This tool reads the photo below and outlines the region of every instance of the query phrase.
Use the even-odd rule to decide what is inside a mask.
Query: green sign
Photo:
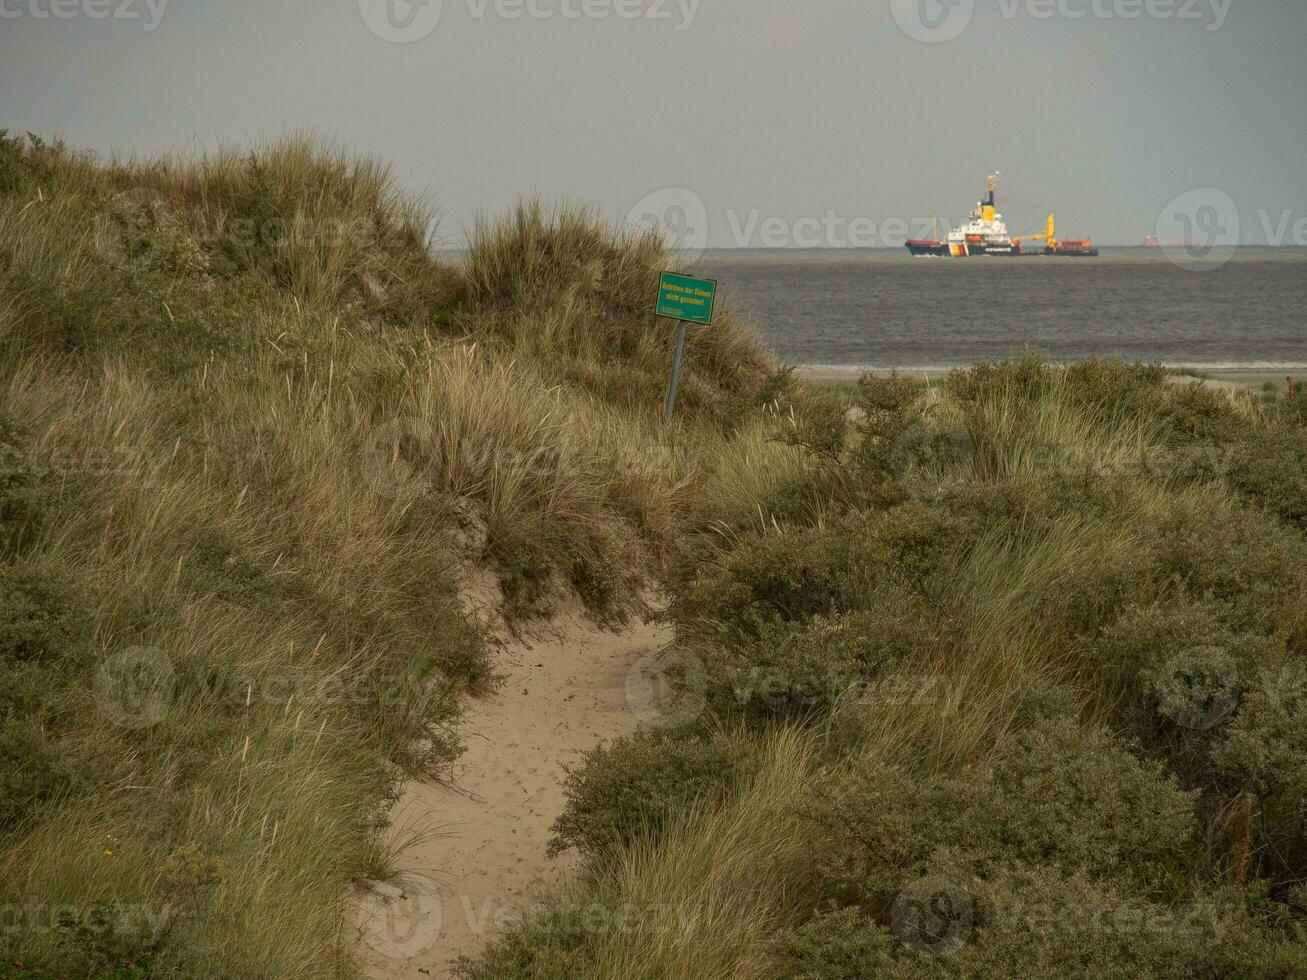
[[[671,273],[663,273],[661,278],[656,313],[660,316],[701,324],[711,324],[717,284],[715,280],[699,279]]]

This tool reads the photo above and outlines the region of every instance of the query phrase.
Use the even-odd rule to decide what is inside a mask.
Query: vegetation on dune
[[[497,683],[485,629],[458,600],[462,573],[492,569],[510,618],[539,614],[567,596],[614,620],[640,609],[645,586],[664,586],[679,637],[665,664],[674,697],[661,724],[597,749],[570,773],[554,848],[582,853],[584,873],[461,969],[468,978],[836,978],[945,976],[1294,977],[1307,973],[1307,484],[1307,399],[1247,399],[1169,382],[1161,369],[1112,362],[980,364],[932,387],[886,377],[834,395],[799,387],[731,317],[689,333],[679,421],[670,433],[660,423],[671,336],[645,310],[668,257],[655,239],[612,231],[582,210],[530,203],[474,229],[465,258],[445,263],[429,250],[430,215],[394,192],[384,169],[300,139],[197,161],[97,162],[59,146],[0,136],[0,906],[1,976],[316,977],[353,972],[347,926],[357,883],[395,874],[380,831],[405,774],[439,771],[459,752],[459,696]]]
[[[441,771],[459,751],[459,692],[496,683],[483,628],[458,601],[458,570],[489,566],[503,586],[507,616],[544,612],[559,596],[577,595],[599,615],[622,617],[681,551],[685,534],[730,514],[756,514],[757,501],[719,487],[766,488],[746,468],[782,473],[802,466],[796,451],[767,441],[767,420],[790,383],[749,335],[728,324],[693,333],[687,350],[685,411],[672,434],[658,418],[671,348],[639,297],[667,258],[656,241],[610,233],[588,215],[527,204],[506,222],[477,231],[465,261],[444,264],[429,250],[430,216],[395,193],[383,168],[301,140],[204,159],[100,163],[57,145],[0,137],[0,908],[5,910],[1,975],[318,977],[351,971],[352,885],[394,873],[379,832],[405,773]]]
[[[595,751],[572,777],[556,844],[581,850],[587,870],[568,902],[636,916],[672,906],[688,918],[729,905],[733,919],[764,935],[763,948],[739,946],[740,926],[700,938],[699,962],[662,957],[684,929],[548,931],[545,913],[463,968],[467,977],[802,977],[808,980],[925,976],[1296,977],[1307,971],[1307,864],[1302,731],[1307,731],[1307,542],[1299,516],[1305,485],[1284,461],[1305,433],[1300,400],[1265,402],[1167,382],[1163,370],[1096,360],[1059,368],[1030,359],[960,370],[931,390],[897,378],[865,379],[852,422],[841,399],[806,403],[785,434],[810,460],[802,475],[771,487],[766,525],[718,525],[674,572],[680,695],[664,725]],[[764,804],[788,836],[733,837],[726,822],[758,779],[786,788]],[[744,872],[690,891],[699,869],[727,861]],[[625,870],[637,855],[658,869],[634,883]],[[769,748],[780,740],[803,750],[782,758]]]

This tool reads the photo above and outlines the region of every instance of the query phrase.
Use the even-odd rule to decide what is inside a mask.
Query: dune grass
[[[1305,967],[1302,823],[1291,808],[1304,798],[1299,740],[1285,728],[1303,721],[1303,535],[1285,501],[1290,483],[1266,497],[1252,471],[1279,472],[1277,462],[1238,449],[1284,438],[1300,424],[1292,410],[1268,414],[1251,400],[1165,384],[1159,369],[1091,362],[1064,369],[1028,362],[978,366],[926,391],[895,378],[866,380],[853,435],[831,442],[818,424],[796,440],[820,459],[804,473],[822,489],[770,485],[770,520],[720,536],[681,584],[676,605],[681,641],[704,669],[688,677],[706,698],[706,713],[673,729],[639,735],[593,756],[573,781],[560,832],[588,857],[580,898],[606,909],[661,907],[686,893],[677,875],[632,877],[632,868],[715,868],[722,855],[750,874],[729,886],[732,920],[695,937],[695,970],[640,933],[617,937],[607,930],[541,931],[556,905],[464,968],[467,977],[867,977],[1137,975],[1298,976]],[[748,835],[737,835],[739,807],[751,806],[749,749],[720,754],[720,726],[745,725],[769,779],[777,739],[805,760]],[[739,944],[737,921],[755,925],[759,941]],[[823,499],[824,506],[794,509],[783,498]],[[1125,924],[1144,917],[1164,924],[1143,932]],[[711,910],[722,894],[711,886],[698,897]]]
[[[392,871],[380,834],[402,778],[444,772],[459,750],[459,698],[496,684],[484,629],[457,595],[463,573],[488,568],[503,587],[506,617],[540,614],[576,595],[598,616],[621,617],[663,573],[693,530],[733,513],[718,491],[746,459],[766,468],[784,447],[765,453],[759,425],[786,386],[758,342],[728,321],[693,337],[687,359],[685,410],[670,433],[660,423],[669,347],[640,294],[666,258],[657,242],[623,235],[577,210],[548,211],[534,204],[476,232],[465,260],[444,264],[430,251],[431,213],[394,192],[384,167],[301,138],[201,159],[95,161],[59,145],[0,137],[0,745],[6,803],[0,809],[0,906],[7,910],[3,969],[20,975],[316,977],[351,974],[355,889]]]
[[[459,601],[462,576],[489,569],[513,619],[577,598],[597,616],[620,620],[650,584],[663,584],[704,713],[688,723],[614,742],[572,777],[559,841],[586,854],[582,875],[463,970],[470,977],[786,977],[1302,975],[1306,905],[1307,505],[1303,399],[1264,401],[1167,383],[1161,369],[1104,362],[983,364],[927,386],[886,377],[833,393],[797,385],[731,315],[689,336],[680,415],[669,431],[660,418],[672,334],[645,309],[667,255],[656,240],[534,201],[478,225],[459,260],[433,257],[431,213],[395,192],[384,167],[302,139],[199,159],[98,162],[58,145],[0,137],[0,887],[6,975],[322,977],[354,972],[351,929],[357,889],[394,871],[380,832],[404,777],[442,773],[459,751],[459,698],[497,683],[485,628]],[[1217,929],[1173,926],[1217,909]],[[1127,932],[1141,916],[1169,927]]]

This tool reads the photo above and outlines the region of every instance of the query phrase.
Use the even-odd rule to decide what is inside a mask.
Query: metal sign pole
[[[665,425],[669,429],[672,423],[676,399],[687,328],[686,321],[680,320],[675,352],[666,404]]]

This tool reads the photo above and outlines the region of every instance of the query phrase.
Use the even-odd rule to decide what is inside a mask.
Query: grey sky
[[[1215,186],[1237,202],[1242,241],[1265,243],[1267,224],[1291,245],[1296,225],[1307,230],[1307,4],[1294,0],[978,0],[971,20],[943,20],[942,34],[966,23],[955,39],[929,44],[899,26],[916,0],[529,0],[446,0],[435,28],[411,44],[384,41],[365,22],[385,0],[222,0],[63,0],[0,0],[0,127],[61,135],[78,147],[146,153],[204,148],[308,129],[391,161],[404,185],[429,196],[444,213],[443,236],[454,244],[477,211],[502,212],[521,194],[586,200],[618,221],[643,197],[662,188],[689,188],[706,204],[711,246],[735,246],[742,232],[777,217],[793,238],[795,219],[810,218],[799,237],[836,245],[855,217],[879,239],[888,219],[962,219],[993,168],[1006,171],[998,202],[1013,231],[1036,230],[1055,208],[1060,231],[1088,234],[1105,243],[1137,243],[1155,228],[1164,204],[1193,187]],[[402,8],[420,29],[433,10]],[[928,19],[939,0],[924,0]]]

